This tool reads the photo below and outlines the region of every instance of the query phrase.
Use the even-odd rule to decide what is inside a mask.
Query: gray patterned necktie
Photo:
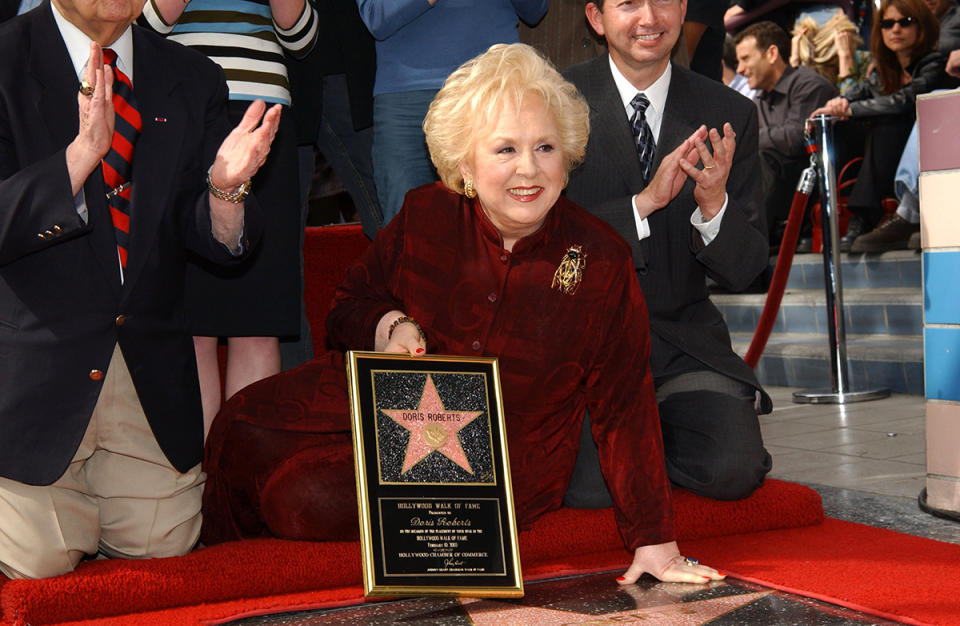
[[[648,184],[651,178],[653,161],[656,147],[652,132],[645,118],[645,111],[651,103],[643,93],[638,93],[631,101],[634,112],[630,120],[637,152],[639,158],[644,185]]]

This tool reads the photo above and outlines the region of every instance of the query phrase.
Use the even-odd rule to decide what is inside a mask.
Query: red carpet
[[[722,540],[681,542],[684,552],[739,578],[908,623],[960,624],[960,546],[828,518],[818,526],[780,530],[727,537]]]
[[[734,502],[714,502],[679,490],[674,493],[677,527],[683,551],[722,569],[748,579],[880,613],[933,623],[958,623],[950,613],[960,599],[960,547],[824,519],[819,496],[807,487],[769,479],[750,499]],[[209,547],[178,558],[137,561],[95,561],[83,563],[74,573],[48,580],[0,582],[0,623],[37,625],[59,623],[171,625],[219,622],[248,615],[351,604],[362,602],[359,549],[356,543],[317,543],[270,540],[252,540]],[[520,547],[524,578],[529,581],[569,574],[612,570],[625,567],[632,558],[623,548],[610,510],[588,511],[561,510],[540,519],[534,528],[521,534]],[[307,230],[305,246],[306,302],[316,348],[322,350],[325,338],[323,322],[335,286],[341,281],[347,264],[369,244],[357,225]]]
[[[675,498],[683,551],[734,576],[907,623],[960,624],[960,547],[833,519],[823,520],[818,495],[803,486],[771,480],[751,498],[740,502],[712,502],[678,490]],[[3,623],[191,624],[220,622],[248,615],[362,603],[358,545],[350,543],[316,543],[269,540],[251,540],[210,547],[179,558],[144,561],[99,561],[84,563],[75,573],[43,581],[9,581],[0,585],[0,605]],[[591,511],[560,510],[539,520],[534,528],[521,534],[521,553],[526,581],[579,573],[618,570],[628,564],[631,556],[622,548],[609,510]]]
[[[229,619],[245,614],[352,603],[362,600],[359,547],[356,543],[319,543],[272,540],[251,540],[206,547],[183,557],[140,561],[92,561],[81,564],[75,573],[39,581],[8,581],[0,585],[0,619],[5,623],[44,624],[97,619],[99,623],[185,624]],[[563,509],[541,518],[532,529],[521,534],[520,545],[524,576],[527,580],[616,568],[629,561],[614,524],[612,509],[591,511]],[[824,519],[818,494],[803,486],[769,479],[750,499],[733,502],[715,502],[678,489],[674,494],[679,537],[690,540],[817,524]]]

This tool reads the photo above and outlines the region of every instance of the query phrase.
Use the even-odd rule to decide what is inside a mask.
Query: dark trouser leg
[[[599,462],[598,449],[591,432],[588,412],[584,417],[578,453],[568,489],[563,501],[564,505],[573,508],[592,509],[612,507],[612,499],[601,472]]]
[[[378,200],[373,177],[372,153],[373,127],[356,130],[353,125],[345,74],[323,76],[323,112],[317,145],[335,173],[348,192],[358,212],[365,234],[372,239],[383,224],[383,218]]]
[[[307,215],[309,183],[313,174],[314,158],[312,146],[298,146],[299,181],[300,193],[300,212],[299,264],[300,280],[300,331],[296,337],[284,337],[280,339],[281,369],[285,371],[298,366],[312,359],[314,355],[311,331],[306,313],[306,307],[303,295],[304,268],[303,249],[304,237]]]
[[[795,190],[801,174],[809,164],[809,158],[789,158],[768,150],[761,150],[761,180],[765,201],[768,226],[773,233],[774,225],[787,219]]]
[[[761,485],[772,464],[771,458],[763,446],[755,403],[755,390],[750,386],[712,371],[701,371],[677,375],[658,386],[657,393],[668,475],[672,482],[695,493],[716,499],[729,500],[747,497]]]
[[[862,217],[868,231],[878,223],[882,216],[881,201],[887,197],[895,197],[894,184],[895,175],[899,160],[913,125],[913,118],[909,116],[897,117],[883,116],[871,120],[866,132],[866,140],[864,150],[864,160],[860,168],[848,202],[851,212]]]

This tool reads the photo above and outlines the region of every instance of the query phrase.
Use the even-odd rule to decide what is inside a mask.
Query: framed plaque
[[[521,597],[523,590],[497,359],[438,356],[415,358],[392,354],[351,351],[347,356],[365,594],[369,596],[458,595],[481,597]]]

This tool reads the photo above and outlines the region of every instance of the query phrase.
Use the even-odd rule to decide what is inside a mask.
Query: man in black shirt
[[[793,192],[802,171],[809,163],[804,144],[804,124],[811,112],[838,94],[835,86],[807,67],[792,68],[786,61],[789,55],[790,43],[788,33],[772,22],[764,21],[752,24],[738,34],[735,40],[738,63],[737,72],[746,76],[751,88],[760,90],[756,99],[759,117],[759,145],[761,160],[761,176],[766,202],[767,223],[772,234],[780,232],[777,225],[785,220],[789,212]],[[779,245],[779,236],[775,235],[770,239],[773,246]]]

